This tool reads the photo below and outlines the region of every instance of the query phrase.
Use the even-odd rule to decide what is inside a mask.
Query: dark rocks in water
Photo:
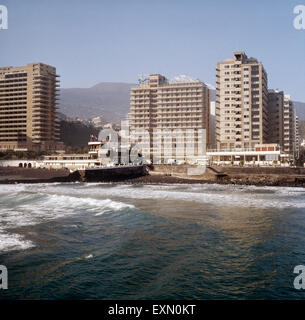
[[[123,166],[103,168],[97,168],[87,169],[82,172],[82,180],[88,182],[104,182],[123,181],[129,179],[141,177],[148,174],[145,164],[141,166]]]

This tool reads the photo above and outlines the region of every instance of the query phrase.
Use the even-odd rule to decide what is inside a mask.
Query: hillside
[[[99,130],[91,126],[87,126],[81,123],[71,123],[61,119],[60,124],[60,131],[61,135],[60,138],[61,140],[65,145],[66,146],[74,148],[81,148],[86,147],[88,146],[88,142],[90,139],[90,135],[92,134],[94,135],[98,135],[99,131]]]
[[[129,111],[130,103],[130,88],[137,86],[136,84],[124,83],[102,82],[90,88],[79,88],[61,89],[59,111],[68,117],[75,118],[77,117],[84,120],[94,117],[102,115],[104,120],[107,122],[119,122],[123,119]],[[305,103],[301,102],[294,102],[300,120],[305,120]],[[211,101],[215,101],[215,91],[211,85],[207,86],[212,89],[210,91]]]
[[[102,82],[90,88],[79,88],[61,89],[59,112],[69,117],[73,118],[77,117],[84,120],[94,117],[102,115],[104,120],[107,122],[119,122],[124,119],[130,108],[130,88],[137,86],[137,84]],[[211,100],[215,101],[215,90],[211,90]]]
[[[81,88],[61,89],[59,111],[69,117],[75,118],[78,117],[84,120],[93,117],[103,115],[104,121],[118,122],[125,117],[129,110],[129,102],[130,88],[135,86],[134,84],[122,83],[112,83],[102,82],[90,88]]]

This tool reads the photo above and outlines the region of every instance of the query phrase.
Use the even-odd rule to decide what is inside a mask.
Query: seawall
[[[202,166],[184,164],[184,165],[166,165],[160,164],[162,165],[152,165],[148,167],[149,173],[151,175],[162,175],[174,177],[178,178],[196,180],[215,181],[219,181],[225,178],[227,174],[223,172],[220,172],[211,167],[200,167]]]
[[[41,183],[64,182],[71,182],[80,181],[81,177],[79,172],[77,171],[70,173],[70,171],[66,169],[53,169],[31,168],[7,167],[0,167],[0,184],[26,183]]]
[[[84,170],[80,170],[79,172],[81,176],[82,181],[91,182],[97,182],[101,181],[102,182],[123,181],[123,180],[135,178],[147,175],[147,171],[146,166],[142,165],[143,166],[123,166],[103,168],[88,168]]]
[[[41,183],[64,182],[74,182],[78,181],[87,182],[108,182],[134,184],[143,184],[200,183],[210,183],[233,184],[247,185],[270,186],[282,186],[305,187],[305,168],[273,168],[257,167],[253,168],[247,167],[207,167],[205,171],[200,167],[193,165],[151,165],[149,166],[128,166],[105,168],[99,168],[76,171],[70,174],[69,170],[62,169],[58,170],[54,169],[14,168],[5,167],[7,168],[0,167],[0,184],[23,183]]]
[[[219,166],[207,167],[205,171],[201,174],[193,175],[189,174],[189,168],[196,168],[196,166],[184,165],[154,165],[149,167],[149,175],[158,175],[190,180],[196,180],[196,183],[212,183],[214,182],[226,184],[256,185],[263,186],[298,186],[305,187],[305,168],[277,167],[278,168],[268,167],[221,167]]]

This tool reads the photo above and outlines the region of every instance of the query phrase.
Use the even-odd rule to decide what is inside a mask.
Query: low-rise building
[[[277,144],[257,144],[255,147],[251,148],[224,149],[208,150],[207,155],[209,158],[211,164],[222,165],[222,164],[229,165],[280,165],[282,161],[285,157],[281,150],[280,146]]]

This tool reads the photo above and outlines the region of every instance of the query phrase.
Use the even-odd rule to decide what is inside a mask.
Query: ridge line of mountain
[[[88,88],[61,88],[60,95],[59,112],[71,118],[79,118],[83,120],[98,116],[103,116],[103,119],[107,122],[119,122],[124,119],[130,108],[130,89],[138,84],[119,82],[102,82]],[[305,120],[305,102],[296,101],[294,102],[300,121]],[[211,101],[215,101],[215,90],[211,90]],[[213,85],[207,84],[210,88]]]

